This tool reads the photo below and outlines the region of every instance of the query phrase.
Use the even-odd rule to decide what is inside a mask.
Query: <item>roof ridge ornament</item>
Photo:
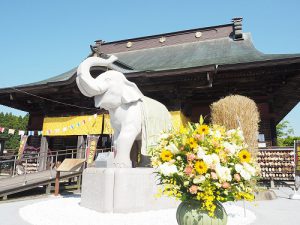
[[[88,57],[93,56],[95,56],[102,57],[100,56],[104,54],[105,55],[101,50],[101,45],[106,42],[102,40],[98,40],[96,41],[95,42],[95,46],[91,45],[90,46],[91,52],[92,52],[90,56]],[[106,59],[108,58],[107,56]]]
[[[233,25],[233,29],[234,33],[233,38],[235,40],[244,40],[243,36],[242,27],[242,22],[243,18],[241,17],[237,17],[232,19]]]

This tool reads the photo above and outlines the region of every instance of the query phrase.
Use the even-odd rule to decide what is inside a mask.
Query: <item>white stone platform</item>
[[[174,199],[165,197],[157,198],[155,196],[158,191],[157,178],[152,168],[86,168],[83,173],[82,192],[80,205],[87,208],[95,210],[99,212],[112,212],[117,213],[140,212],[144,211],[177,208],[180,202],[174,200]]]

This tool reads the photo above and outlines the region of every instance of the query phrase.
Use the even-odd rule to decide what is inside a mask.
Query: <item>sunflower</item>
[[[197,128],[197,133],[206,135],[207,134],[209,133],[209,127],[206,125],[202,125]]]
[[[205,165],[204,161],[197,161],[194,166],[195,170],[200,174],[203,174],[207,172],[208,168],[206,164]]]
[[[173,154],[169,151],[164,149],[164,151],[163,149],[160,155],[161,159],[166,162],[170,161],[173,157]]]
[[[241,162],[243,163],[244,162],[248,162],[246,163],[250,162],[251,158],[251,155],[249,151],[245,150],[241,150],[238,154],[239,157]]]
[[[197,148],[198,145],[195,139],[191,137],[191,138],[188,139],[188,143],[191,149],[193,149]]]

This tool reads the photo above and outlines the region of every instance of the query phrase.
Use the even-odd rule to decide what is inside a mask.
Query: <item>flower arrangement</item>
[[[201,209],[206,210],[212,218],[216,208],[216,201],[223,202],[244,199],[250,201],[254,199],[253,189],[255,186],[255,181],[258,174],[258,167],[247,148],[241,129],[225,130],[223,126],[213,125],[209,126],[203,123],[203,119],[201,115],[199,123],[189,123],[187,127],[181,127],[178,131],[174,130],[162,134],[158,144],[151,151],[152,156],[151,158],[152,166],[156,168],[160,183],[162,185],[158,195],[165,195],[177,198],[182,201],[189,200],[199,200],[202,202]]]

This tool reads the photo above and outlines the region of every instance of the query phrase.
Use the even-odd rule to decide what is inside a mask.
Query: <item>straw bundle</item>
[[[245,138],[245,142],[247,143],[252,154],[256,157],[258,145],[257,141],[258,131],[258,124],[260,120],[259,113],[255,102],[249,98],[243,96],[237,95],[230,95],[218,101],[213,103],[210,107],[211,111],[211,119],[213,124],[217,124],[225,126],[228,129],[235,129],[239,127],[242,129]]]

